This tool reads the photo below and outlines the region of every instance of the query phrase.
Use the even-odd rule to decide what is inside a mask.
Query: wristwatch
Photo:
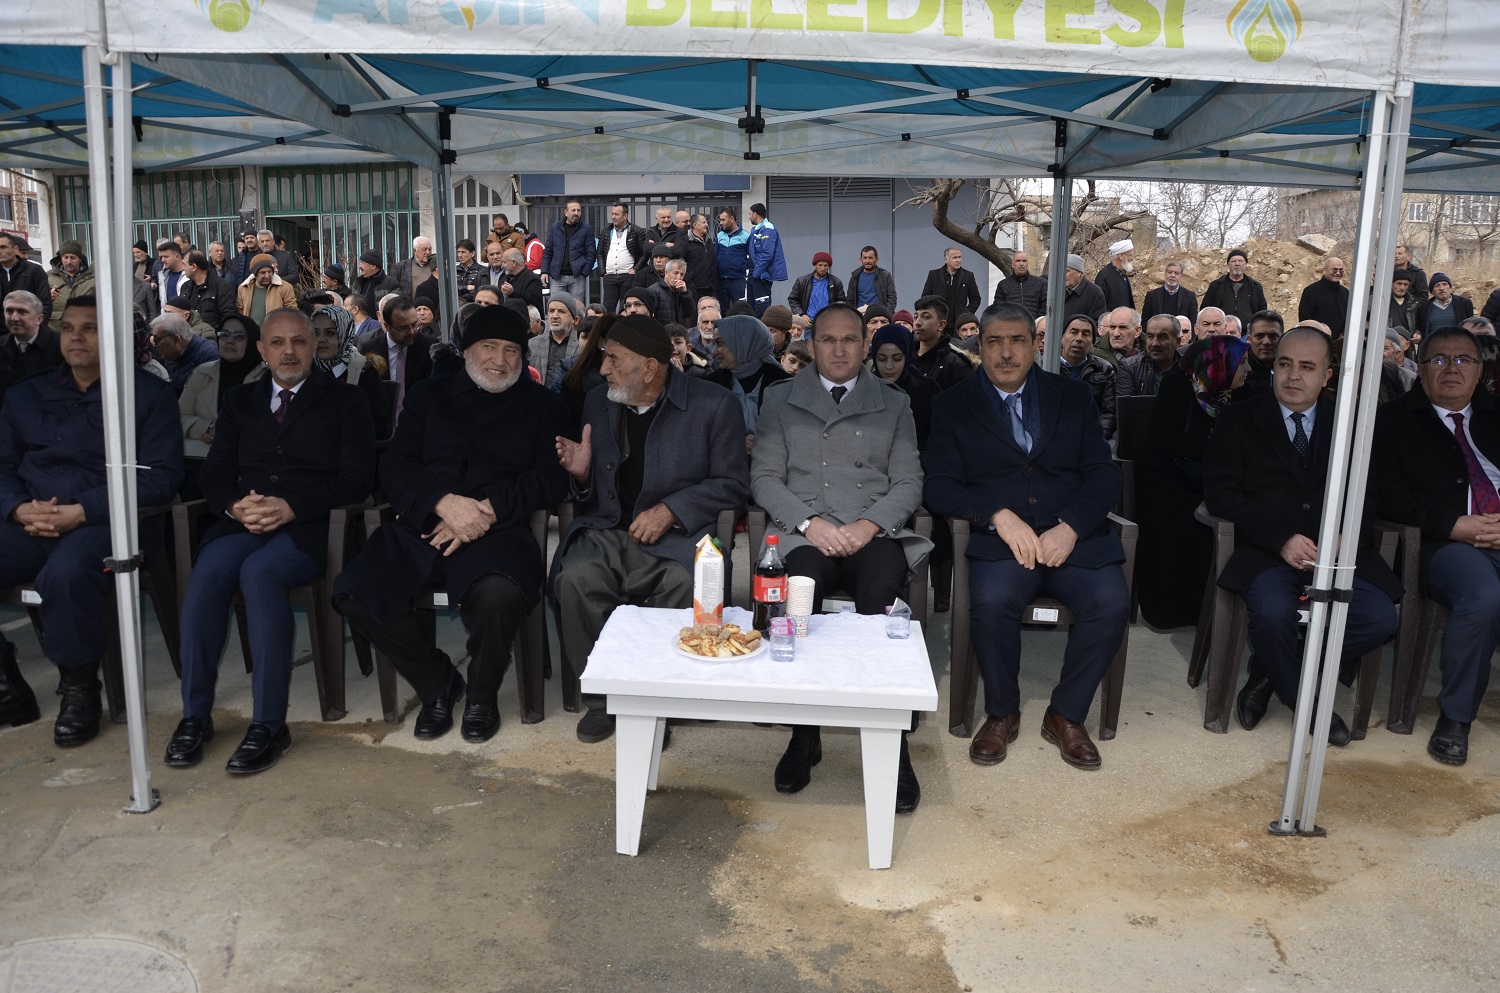
[[[794,529],[798,535],[805,536],[807,531],[811,524],[814,518],[810,517]]]

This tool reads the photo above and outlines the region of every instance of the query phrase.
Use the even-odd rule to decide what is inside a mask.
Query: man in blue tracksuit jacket
[[[751,205],[748,215],[753,225],[750,231],[749,254],[750,270],[747,296],[759,318],[771,304],[772,283],[788,279],[783,249],[779,233],[767,216],[766,204],[760,202]]]
[[[718,278],[718,295],[722,315],[728,316],[731,305],[745,298],[750,259],[750,232],[738,224],[737,211],[732,207],[721,208],[718,217],[721,230],[716,234],[715,249]]]

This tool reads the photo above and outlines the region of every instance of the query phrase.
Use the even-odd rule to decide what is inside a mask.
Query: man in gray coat
[[[608,385],[594,388],[585,400],[581,439],[556,438],[559,460],[572,478],[572,498],[579,513],[560,540],[551,584],[562,625],[563,647],[574,664],[583,664],[614,607],[633,602],[662,607],[692,606],[694,553],[697,542],[711,531],[721,510],[744,508],[750,495],[744,419],[739,401],[726,389],[676,371],[671,364],[672,342],[664,327],[652,317],[636,314],[621,317],[610,326],[600,371]],[[616,719],[605,711],[603,697],[585,697],[587,712],[578,724],[577,737],[590,744],[612,736]]]
[[[814,605],[835,588],[850,591],[861,614],[879,614],[905,593],[907,575],[932,550],[932,544],[906,527],[922,500],[923,478],[909,398],[894,384],[877,378],[864,367],[865,348],[862,315],[847,303],[832,303],[818,312],[812,324],[812,364],[791,380],[769,386],[763,397],[752,458],[751,485],[755,502],[765,509],[785,555],[789,574],[814,578]],[[799,725],[774,774],[778,792],[798,792],[810,781],[810,768],[821,760],[820,728]],[[914,810],[921,795],[903,735],[896,807],[901,814]]]

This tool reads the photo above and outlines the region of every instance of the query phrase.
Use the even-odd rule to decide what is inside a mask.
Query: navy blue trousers
[[[192,571],[182,613],[181,647],[183,716],[203,718],[211,716],[216,679],[227,637],[231,599],[237,591],[244,597],[250,630],[249,639],[254,666],[252,677],[254,721],[279,727],[287,712],[293,653],[294,621],[288,591],[315,578],[322,571],[315,560],[297,547],[285,531],[268,535],[238,534],[218,538],[202,548]]]
[[[1468,723],[1474,720],[1487,689],[1494,650],[1500,637],[1500,551],[1481,549],[1454,541],[1438,550],[1429,559],[1426,579],[1429,596],[1450,608],[1452,615],[1444,635],[1441,654],[1442,688],[1437,699],[1443,715],[1452,720]]]
[[[43,600],[39,610],[45,634],[45,647],[48,658],[60,668],[90,668],[98,665],[106,651],[109,621],[111,576],[103,571],[103,560],[111,554],[109,526],[102,524],[86,524],[58,538],[45,538],[28,535],[22,526],[12,520],[0,523],[0,586],[33,585]]]
[[[1243,594],[1249,615],[1248,636],[1263,671],[1270,680],[1278,698],[1289,707],[1295,707],[1301,678],[1302,654],[1299,610],[1308,605],[1299,602],[1302,589],[1311,582],[1312,574],[1281,562],[1259,574]],[[1372,584],[1356,576],[1346,617],[1341,661],[1352,661],[1375,649],[1393,636],[1397,627],[1397,615],[1393,601]]]
[[[1124,636],[1131,601],[1120,565],[1089,568],[1069,565],[1053,568],[1040,565],[1029,571],[1013,560],[997,562],[970,560],[971,642],[984,683],[986,714],[999,719],[1020,710],[1019,674],[1021,649],[1021,615],[1027,604],[1038,597],[1049,597],[1065,603],[1077,621],[1069,632],[1060,679],[1051,696],[1052,709],[1070,721],[1084,722],[1099,684],[1109,668]]]

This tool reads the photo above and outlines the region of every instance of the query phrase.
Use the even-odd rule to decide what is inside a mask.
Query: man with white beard
[[[571,479],[577,515],[560,540],[553,566],[552,590],[559,612],[564,653],[580,671],[612,610],[631,601],[659,607],[692,606],[694,553],[698,541],[713,530],[719,510],[745,508],[750,494],[745,421],[739,399],[718,385],[680,373],[672,366],[673,342],[662,324],[648,315],[626,315],[609,326],[601,370],[608,388],[594,390],[586,397],[581,438],[556,437],[556,458]],[[605,712],[603,697],[584,696],[587,712],[578,724],[577,737],[586,744],[604,741],[614,733],[615,717]],[[730,589],[727,554],[725,588]]]
[[[1111,262],[1101,268],[1096,276],[1095,282],[1103,293],[1107,307],[1112,310],[1123,307],[1134,310],[1137,306],[1130,280],[1133,270],[1133,243],[1128,239],[1120,239],[1109,246]]]
[[[485,742],[499,730],[498,696],[514,634],[541,597],[543,560],[529,524],[533,511],[558,505],[567,490],[567,475],[557,461],[554,440],[565,428],[569,415],[562,399],[526,376],[527,320],[510,307],[481,307],[467,321],[460,341],[465,367],[413,385],[390,446],[380,462],[380,479],[397,519],[382,526],[334,584],[334,604],[356,630],[387,655],[423,701],[412,730],[418,739],[435,739],[449,732],[458,700],[467,699],[460,728],[466,742]],[[468,639],[468,683],[419,623],[412,602],[419,592],[443,588],[458,606]]]

